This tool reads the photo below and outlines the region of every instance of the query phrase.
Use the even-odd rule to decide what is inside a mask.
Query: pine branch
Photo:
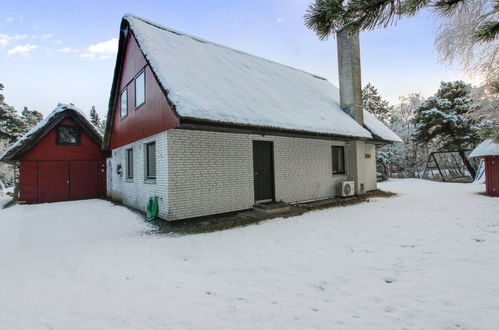
[[[309,6],[304,17],[306,26],[310,29],[316,32],[320,40],[325,40],[343,26],[345,21],[345,11],[343,5],[343,0],[317,0]]]
[[[431,6],[433,7],[436,12],[443,16],[449,16],[453,14],[456,9],[457,8],[467,0],[439,0],[434,2]]]
[[[473,38],[475,42],[479,43],[482,42],[489,42],[493,41],[497,38],[499,37],[499,21],[491,20],[489,21],[484,22],[477,27],[473,34]]]

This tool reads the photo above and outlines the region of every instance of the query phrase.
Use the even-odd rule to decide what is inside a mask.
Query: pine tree
[[[459,15],[461,10],[470,0],[375,0],[316,0],[308,7],[305,17],[305,25],[316,32],[320,39],[324,40],[341,29],[345,29],[349,32],[354,33],[365,30],[371,30],[378,27],[386,27],[396,22],[403,17],[413,16],[427,7],[441,17],[448,17],[452,15]],[[499,5],[496,0],[490,0],[487,14],[475,24],[472,34],[476,43],[485,42],[492,42],[499,36],[499,23],[495,14],[499,9]]]
[[[101,120],[101,125],[100,123],[99,130],[102,131],[100,132],[104,134],[105,130],[106,130],[106,126],[107,122],[106,119],[102,119],[104,120]]]
[[[22,112],[22,118],[26,124],[28,130],[35,126],[37,124],[42,120],[43,120],[43,114],[35,110],[30,110],[25,106]]]
[[[92,106],[90,110],[90,120],[95,127],[100,128],[101,122],[100,117],[97,112],[95,108],[95,106]]]
[[[471,86],[461,81],[455,81],[453,82],[442,82],[439,89],[436,94],[420,104],[415,111],[415,116],[413,120],[416,128],[413,137],[414,141],[420,144],[425,144],[432,143],[441,150],[446,151],[457,151],[470,174],[475,177],[475,170],[465,155],[465,150],[469,149],[479,142],[478,131],[481,125],[467,115],[471,108],[472,100],[470,96],[471,90]]]
[[[378,90],[369,82],[362,91],[363,108],[371,113],[386,124],[390,123],[391,113],[393,110],[393,106],[390,105],[388,101],[384,100],[379,94]]]
[[[27,125],[25,121],[18,115],[14,107],[9,105],[4,102],[5,98],[0,92],[0,130],[10,135],[11,136],[9,140],[12,143],[24,134],[27,130]],[[4,87],[1,83],[0,86],[0,91],[2,91]]]

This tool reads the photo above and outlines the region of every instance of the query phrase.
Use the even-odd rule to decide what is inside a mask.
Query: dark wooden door
[[[259,202],[266,201],[274,201],[274,175],[273,152],[273,142],[265,141],[253,141],[253,152],[254,174],[254,191],[255,201]]]

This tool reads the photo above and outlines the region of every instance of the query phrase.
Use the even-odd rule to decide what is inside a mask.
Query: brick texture
[[[121,201],[126,205],[144,211],[146,210],[147,203],[150,197],[157,196],[159,204],[159,218],[168,219],[168,162],[167,135],[166,131],[161,133],[112,150],[112,167],[108,173],[112,171],[112,189],[111,194],[112,198]],[[156,167],[157,171],[156,176],[156,180],[147,180],[145,170],[146,166],[145,145],[151,142],[156,142]],[[129,148],[133,148],[134,160],[134,175],[133,179],[126,178],[127,169],[126,152]],[[121,174],[117,174],[116,167],[121,164]]]
[[[345,175],[332,175],[331,145],[341,145],[346,147],[345,152],[349,152],[348,143],[340,141],[214,132],[176,129],[170,130],[113,150],[111,164],[108,170],[111,175],[109,195],[127,205],[144,211],[150,196],[159,196],[159,217],[168,220],[176,220],[242,210],[251,208],[254,203],[253,160],[253,140],[273,141],[274,146],[275,197],[277,201],[292,202],[314,200],[336,196],[337,183],[349,178]],[[154,183],[145,179],[145,144],[156,141],[157,165],[157,178]],[[134,149],[134,179],[126,179],[126,151],[129,147]],[[116,168],[121,163],[122,173],[117,175]]]
[[[274,141],[275,189],[276,200],[292,202],[324,198],[336,196],[336,183],[347,178],[342,175],[332,175],[331,145],[345,145],[345,142],[297,138],[199,131],[175,129],[168,131],[170,213],[168,218],[173,220],[234,211],[251,208],[254,203],[253,174],[253,140]]]

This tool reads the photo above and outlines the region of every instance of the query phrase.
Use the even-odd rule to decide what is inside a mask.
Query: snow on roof
[[[58,114],[68,110],[72,110],[86,123],[96,136],[102,139],[102,133],[88,120],[83,112],[72,104],[58,104],[58,106],[46,117],[32,128],[23,136],[7,149],[0,157],[0,161],[5,160],[10,160],[11,157],[20,150],[30,141],[34,138],[38,136],[48,125],[58,118]]]
[[[339,90],[325,79],[306,72],[185,34],[132,15],[128,14],[123,17],[129,24],[142,51],[163,88],[167,91],[169,99],[175,106],[178,116],[186,118],[192,118],[227,123],[232,123],[319,133],[366,138],[372,138],[371,134],[346,113],[339,108]]]
[[[376,136],[386,141],[395,142],[399,142],[403,143],[403,140],[372,114],[368,111],[364,109],[364,123],[367,128]]]
[[[474,157],[495,156],[499,156],[499,144],[489,139],[490,140],[486,140],[481,143],[470,153],[469,157]]]

